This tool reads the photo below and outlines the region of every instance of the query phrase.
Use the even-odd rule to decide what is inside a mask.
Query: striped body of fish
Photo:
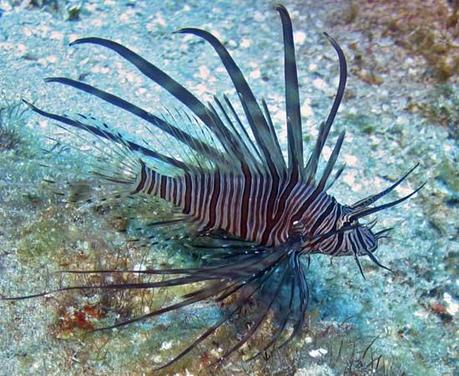
[[[164,280],[136,285],[69,286],[58,290],[89,289],[157,288],[207,282],[205,287],[200,286],[176,303],[110,327],[118,327],[204,301],[226,302],[223,316],[164,367],[168,366],[184,356],[239,314],[251,298],[258,297],[260,305],[250,325],[220,357],[224,359],[243,346],[266,321],[269,312],[275,308],[281,310],[273,333],[259,353],[291,339],[301,331],[307,310],[308,290],[305,267],[300,256],[320,253],[336,256],[353,255],[362,273],[359,257],[366,256],[383,268],[374,255],[379,240],[387,230],[372,233],[372,225],[360,223],[360,219],[406,200],[421,188],[398,200],[377,206],[372,205],[400,184],[414,168],[385,190],[350,205],[340,205],[327,191],[343,170],[339,168],[331,178],[344,137],[344,132],[340,133],[322,173],[318,176],[319,159],[344,93],[347,67],[343,52],[334,39],[326,35],[339,57],[340,77],[337,93],[328,116],[320,127],[318,137],[307,160],[303,156],[303,142],[298,81],[291,19],[286,9],[280,4],[277,8],[282,22],[284,47],[286,118],[288,149],[288,160],[284,159],[267,104],[257,100],[242,73],[222,43],[209,32],[192,28],[182,29],[178,33],[191,34],[203,39],[213,47],[226,69],[239,97],[240,109],[236,108],[227,95],[205,104],[179,83],[153,64],[119,43],[101,38],[86,38],[77,40],[71,45],[92,44],[102,46],[114,51],[181,102],[186,111],[169,112],[166,116],[158,116],[113,94],[82,82],[61,77],[46,79],[76,88],[100,99],[149,123],[150,132],[162,133],[178,145],[176,149],[165,152],[153,147],[147,140],[133,139],[90,117],[82,115],[71,117],[48,112],[29,104],[34,111],[60,123],[60,127],[93,146],[100,162],[96,175],[116,189],[112,196],[117,198],[135,195],[153,195],[168,201],[181,210],[181,218],[161,222],[165,226],[181,221],[196,225],[193,230],[201,242],[200,252],[215,256],[197,268],[149,269],[140,273],[163,275]],[[26,297],[42,296],[51,292],[44,292]]]
[[[235,237],[266,246],[278,246],[287,242],[293,234],[312,237],[331,231],[339,226],[338,221],[346,209],[336,202],[334,198],[301,181],[293,182],[286,177],[273,182],[269,175],[260,174],[254,175],[245,175],[241,173],[205,172],[199,174],[170,177],[159,174],[143,165],[139,175],[134,192],[155,195],[178,206],[184,214],[189,215],[199,223],[201,231],[223,230]],[[322,241],[318,248],[305,249],[307,252],[342,253],[330,238]],[[376,245],[375,237],[370,232],[361,230],[358,237],[353,238],[353,242],[361,242],[368,249],[374,249]],[[353,247],[346,247],[347,253],[351,252]],[[301,223],[301,231],[297,225]]]

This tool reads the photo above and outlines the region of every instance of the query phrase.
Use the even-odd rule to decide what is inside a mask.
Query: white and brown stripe
[[[339,204],[330,196],[301,182],[295,182],[287,178],[282,178],[276,181],[272,180],[269,175],[252,174],[249,170],[238,173],[217,171],[170,177],[161,175],[143,164],[134,192],[142,192],[160,197],[174,204],[197,221],[202,232],[220,229],[234,236],[249,241],[271,246],[285,243],[292,234],[294,222],[300,221],[306,235],[314,235],[332,230],[342,211]]]

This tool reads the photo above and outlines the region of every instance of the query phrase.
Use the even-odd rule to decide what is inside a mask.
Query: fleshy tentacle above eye
[[[353,210],[358,210],[359,208],[363,208],[367,207],[375,202],[393,190],[409,176],[419,165],[419,163],[416,163],[411,169],[395,182],[389,187],[382,191],[378,193],[358,201],[350,206]]]

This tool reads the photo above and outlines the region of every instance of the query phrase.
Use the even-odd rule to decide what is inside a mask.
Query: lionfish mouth
[[[300,334],[305,321],[309,292],[306,276],[306,267],[298,257],[306,253],[300,246],[304,243],[315,243],[358,229],[360,219],[403,202],[420,190],[423,185],[405,197],[379,206],[370,206],[397,187],[418,165],[385,190],[357,202],[350,207],[346,224],[341,228],[323,232],[311,237],[303,233],[294,239],[289,238],[290,219],[307,218],[314,234],[329,223],[337,223],[338,204],[327,192],[343,171],[343,167],[338,168],[331,180],[345,135],[343,130],[339,135],[321,176],[317,176],[320,158],[344,94],[347,77],[347,65],[343,51],[336,41],[325,33],[339,59],[339,84],[330,112],[320,126],[317,139],[306,163],[303,153],[303,138],[299,91],[292,23],[287,10],[281,5],[276,5],[282,24],[283,37],[288,159],[284,158],[267,103],[263,100],[259,103],[239,68],[224,45],[212,34],[204,30],[193,28],[180,29],[177,33],[194,35],[209,43],[221,60],[235,88],[240,104],[237,109],[226,95],[206,104],[166,73],[128,48],[114,41],[93,37],[75,40],[71,45],[93,44],[104,47],[116,53],[177,99],[186,110],[156,115],[113,94],[83,82],[61,77],[47,78],[46,82],[66,85],[100,99],[146,122],[149,139],[136,139],[87,115],[68,116],[47,112],[27,102],[31,109],[42,116],[57,122],[82,144],[95,146],[92,150],[69,143],[68,147],[87,155],[94,162],[93,174],[110,194],[86,200],[87,205],[99,205],[138,195],[158,197],[174,205],[181,214],[171,213],[171,218],[151,224],[151,228],[193,224],[193,234],[183,239],[204,261],[199,267],[137,270],[113,270],[65,271],[74,274],[109,273],[131,273],[159,279],[146,282],[71,286],[29,295],[1,299],[16,300],[36,297],[69,290],[111,289],[118,292],[127,289],[162,289],[177,286],[193,286],[194,290],[180,297],[179,301],[162,307],[147,314],[97,329],[102,330],[121,327],[204,302],[225,303],[223,315],[182,351],[160,368],[168,367],[184,357],[236,317],[242,317],[252,298],[259,298],[260,304],[250,323],[216,361],[225,360],[247,343],[264,324],[273,327],[273,333],[255,356],[281,347]],[[159,145],[156,138],[159,132],[178,148]],[[374,256],[375,249],[367,250],[363,254],[385,269]],[[329,254],[347,254],[340,243]],[[283,313],[270,320],[270,312],[276,307]],[[386,229],[373,234],[379,240],[390,229]],[[354,256],[362,273],[358,252],[354,250]],[[58,186],[61,182],[48,179],[48,183]]]

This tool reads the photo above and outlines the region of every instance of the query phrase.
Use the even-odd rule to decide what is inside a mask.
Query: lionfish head
[[[378,246],[379,239],[386,237],[386,233],[393,228],[387,228],[374,233],[372,228],[376,225],[376,220],[368,222],[360,222],[363,218],[396,205],[408,199],[416,193],[423,187],[425,183],[420,186],[409,194],[401,198],[382,205],[372,205],[378,200],[396,188],[418,165],[417,163],[412,169],[386,189],[378,193],[365,198],[349,206],[340,206],[340,213],[332,224],[331,230],[318,234],[311,238],[305,240],[303,247],[305,253],[321,253],[336,256],[354,256],[360,270],[363,274],[358,257],[363,256],[367,256],[375,263],[382,268],[389,269],[378,261],[374,254]]]
[[[361,223],[357,218],[353,217],[353,212],[352,208],[348,206],[343,207],[343,214],[337,219],[335,227],[335,234],[331,236],[331,241],[327,239],[323,240],[326,244],[333,243],[330,241],[337,242],[337,247],[335,250],[337,256],[354,254],[359,256],[374,252],[377,249],[379,233],[377,234],[373,233],[372,229],[377,221],[373,221],[369,223]]]
[[[309,248],[312,252],[326,254],[334,256],[346,256],[351,255],[358,256],[371,255],[377,249],[378,243],[378,239],[383,236],[383,233],[389,231],[388,229],[375,233],[372,230],[376,222],[362,223],[357,219],[353,217],[353,209],[348,206],[340,206],[340,210],[341,214],[335,218],[331,224],[331,230],[320,233],[313,237],[311,242],[306,241],[304,245],[306,249]]]

